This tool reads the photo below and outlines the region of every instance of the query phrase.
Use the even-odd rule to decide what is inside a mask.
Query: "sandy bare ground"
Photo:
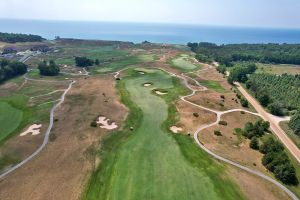
[[[285,133],[281,128],[279,125],[279,121],[283,121],[288,119],[281,119],[283,120],[278,119],[278,117],[273,116],[266,112],[260,104],[238,83],[235,83],[240,92],[241,92],[253,106],[262,117],[265,121],[269,121],[270,122],[270,126],[272,130],[275,134],[281,141],[291,153],[297,160],[300,164],[300,151],[297,147],[292,141]]]
[[[171,126],[170,129],[173,133],[179,133],[180,132],[184,130],[180,127],[175,126]]]
[[[36,135],[40,134],[40,129],[42,126],[42,124],[34,124],[32,125],[25,131],[20,134],[20,136],[26,136],[28,134]]]
[[[118,127],[115,122],[109,123],[110,119],[106,118],[107,117],[100,116],[99,118],[98,116],[98,121],[95,122],[100,125],[100,128],[103,128],[108,130],[112,130],[117,128]]]
[[[166,92],[162,92],[158,90],[155,90],[155,93],[159,95],[166,95],[168,93]]]
[[[120,102],[115,87],[115,82],[113,78],[108,76],[106,77],[101,76],[85,79],[79,79],[67,95],[65,101],[58,109],[54,116],[57,120],[54,124],[54,128],[51,134],[55,136],[54,138],[39,155],[3,179],[0,183],[0,200],[13,200],[17,199],[28,200],[68,200],[79,199],[88,180],[92,172],[96,167],[97,162],[96,158],[98,154],[96,154],[102,137],[107,133],[107,129],[99,129],[90,127],[90,124],[100,112],[109,119],[114,119],[119,125],[123,121],[126,115],[126,109]],[[18,137],[22,139],[27,137]],[[109,98],[109,102],[105,102]]]

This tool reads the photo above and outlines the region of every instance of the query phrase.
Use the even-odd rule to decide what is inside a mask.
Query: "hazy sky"
[[[0,0],[0,18],[35,19],[70,20],[107,21],[123,21],[148,22],[190,23],[195,24],[225,25],[240,26],[284,27],[289,27],[300,28],[300,0]]]

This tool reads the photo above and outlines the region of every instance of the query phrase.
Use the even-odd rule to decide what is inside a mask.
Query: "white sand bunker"
[[[144,83],[143,85],[144,87],[148,87],[152,85],[151,83]]]
[[[100,124],[100,128],[104,128],[105,129],[110,130],[114,129],[118,127],[115,122],[111,122],[113,123],[109,124],[110,119],[108,119],[105,117],[100,116],[98,119],[99,120],[95,123]]]
[[[164,92],[157,90],[155,90],[155,93],[159,95],[166,95],[167,93],[168,92]]]
[[[183,131],[183,129],[181,127],[173,126],[169,128],[171,129],[170,130],[174,133],[177,133]]]
[[[144,75],[145,73],[146,72],[140,71],[137,73]]]
[[[42,126],[42,124],[34,124],[32,125],[24,132],[19,135],[22,136],[26,136],[26,135],[31,133],[32,135],[36,135],[40,134],[40,129]]]

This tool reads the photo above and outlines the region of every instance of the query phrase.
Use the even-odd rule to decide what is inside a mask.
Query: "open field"
[[[0,199],[12,200],[17,199],[78,199],[81,195],[84,186],[90,176],[90,173],[96,168],[100,161],[97,157],[98,153],[99,143],[102,137],[106,135],[109,131],[99,128],[94,128],[90,127],[90,123],[99,115],[103,115],[114,121],[122,128],[122,121],[126,114],[126,109],[119,102],[114,85],[114,78],[109,77],[91,77],[87,79],[79,79],[66,97],[65,103],[61,105],[55,115],[55,123],[50,142],[44,150],[35,158],[0,182]],[[27,138],[28,142],[33,142],[34,137],[17,137],[18,139]],[[25,141],[15,140],[9,140],[15,145],[20,144]]]
[[[223,116],[221,120],[225,121],[229,124],[227,126],[219,125],[219,124],[211,127],[205,130],[199,134],[200,141],[202,141],[205,145],[208,148],[222,156],[238,162],[249,167],[254,168],[261,171],[265,171],[265,169],[261,162],[262,155],[257,151],[254,150],[249,147],[249,140],[245,139],[237,129],[243,129],[246,122],[254,122],[258,120],[258,117],[250,114],[242,114],[239,112],[233,112],[235,113],[230,113]],[[213,134],[216,129],[221,132],[222,136],[217,136]]]
[[[142,199],[150,197],[154,199],[199,199],[203,198],[208,199],[222,199],[243,198],[238,189],[234,187],[234,184],[222,175],[223,168],[213,161],[194,144],[191,139],[186,136],[176,136],[175,139],[169,134],[161,129],[161,125],[168,118],[168,106],[162,98],[151,94],[151,90],[156,88],[169,90],[173,87],[171,77],[160,71],[154,70],[152,72],[147,71],[148,74],[125,78],[121,83],[128,91],[126,98],[126,102],[132,104],[128,107],[137,106],[135,111],[142,113],[141,123],[138,127],[134,127],[134,131],[117,150],[115,160],[111,160],[104,163],[99,169],[93,177],[89,185],[85,199]],[[193,165],[186,160],[190,153],[194,153]],[[150,87],[144,87],[143,83],[152,83]],[[113,170],[104,171],[105,168]],[[102,174],[106,171],[107,174]],[[103,184],[104,179],[106,184]]]
[[[300,66],[298,65],[280,65],[264,64],[258,63],[257,65],[258,69],[257,69],[256,73],[267,73],[281,75],[285,73],[290,74],[294,74],[292,75],[299,74],[300,74]]]

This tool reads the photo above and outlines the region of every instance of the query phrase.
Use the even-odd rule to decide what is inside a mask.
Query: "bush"
[[[225,126],[227,126],[229,124],[225,121],[219,121],[219,124]]]
[[[199,114],[197,113],[193,113],[194,118],[195,117],[199,117]]]
[[[39,64],[38,66],[39,72],[40,70],[40,75],[49,76],[54,76],[59,74],[60,70],[60,68],[56,65],[54,61],[51,60],[49,63],[45,61]]]
[[[90,125],[92,127],[97,127],[97,122],[96,121],[92,121]]]
[[[86,67],[94,65],[94,61],[85,57],[75,57],[75,60],[76,66],[81,67]]]
[[[260,102],[262,106],[266,107],[270,102],[270,98],[269,97],[265,92],[261,92],[261,93],[257,95],[257,98],[259,102]]]
[[[258,150],[259,148],[259,142],[257,138],[258,137],[252,137],[252,138],[249,145],[250,147],[251,148],[255,150]]]
[[[249,103],[248,100],[247,100],[244,98],[242,98],[241,101],[240,101],[242,106],[245,107],[249,107]]]
[[[273,102],[275,103],[272,103],[268,105],[268,109],[270,110],[271,114],[278,116],[284,116],[283,104],[282,104],[278,102]]]
[[[219,96],[223,99],[225,99],[225,96],[223,95]]]
[[[222,136],[222,134],[219,130],[215,130],[214,133],[214,135],[218,136]]]

